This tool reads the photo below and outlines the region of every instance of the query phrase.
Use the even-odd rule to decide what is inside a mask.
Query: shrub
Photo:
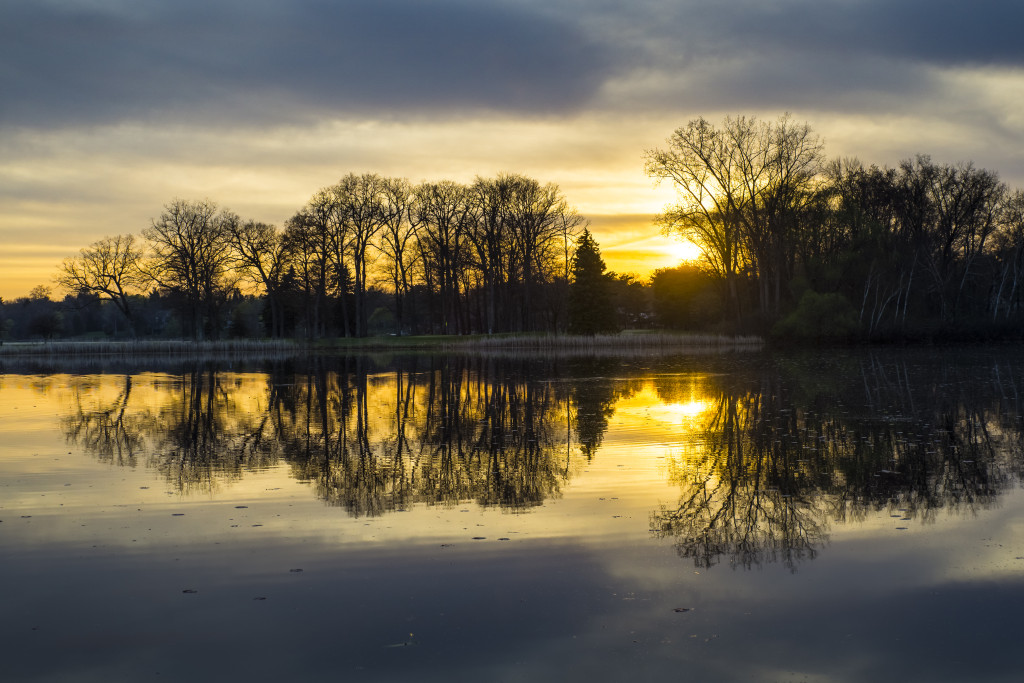
[[[802,296],[796,309],[773,327],[771,337],[779,339],[810,341],[844,341],[855,335],[859,327],[856,310],[845,297],[837,293],[822,294],[808,289]]]

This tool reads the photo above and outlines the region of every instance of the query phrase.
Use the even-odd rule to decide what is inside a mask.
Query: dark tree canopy
[[[609,284],[605,271],[606,267],[598,246],[589,231],[585,229],[583,233],[576,241],[576,248],[571,262],[572,280],[569,291],[569,332],[575,334],[592,335],[615,330],[615,312],[608,292]]]

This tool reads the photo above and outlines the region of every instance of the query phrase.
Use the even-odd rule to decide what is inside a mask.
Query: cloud
[[[498,2],[394,0],[296,0],[284,4],[267,0],[134,0],[8,0],[0,11],[0,124],[41,128],[126,122],[261,125],[360,117],[400,120],[480,115],[571,116],[587,110],[801,108],[840,111],[912,106],[913,101],[948,95],[935,71],[958,68],[1024,68],[1024,44],[1015,33],[1024,16],[1022,6],[993,0],[965,3],[948,0],[795,0],[719,2],[640,0],[626,4],[571,0],[507,0]]]
[[[0,122],[25,126],[53,126],[137,120],[210,122],[220,119],[241,123],[296,120],[374,112],[498,110],[534,114],[579,109],[604,81],[612,63],[606,47],[588,37],[573,23],[511,3],[484,3],[455,0],[427,3],[416,0],[358,0],[342,3],[308,0],[286,3],[192,0],[173,3],[94,2],[90,4],[13,0],[0,11],[0,73]]]
[[[579,2],[574,6],[584,22],[609,28],[608,37],[618,32],[625,40],[653,45],[655,55],[672,54],[689,62],[728,59],[738,54],[763,56],[805,55],[812,65],[821,54],[850,59],[882,59],[950,66],[1024,66],[1024,46],[1019,39],[1019,27],[1024,17],[1024,5],[997,0],[978,0],[969,4],[954,0],[739,0],[711,3],[697,1],[640,0],[617,8],[606,6],[600,16]],[[627,25],[634,30],[622,32]]]
[[[1015,35],[1024,7],[1014,3],[905,0],[634,0],[629,3],[587,0],[176,0],[2,0],[0,9],[0,245],[63,244],[72,251],[106,234],[139,231],[171,197],[209,198],[244,215],[279,224],[320,187],[348,172],[373,171],[417,180],[447,178],[463,181],[507,170],[558,183],[571,203],[592,219],[616,270],[634,270],[666,248],[644,220],[610,219],[655,214],[673,200],[673,188],[643,176],[643,151],[661,145],[674,128],[697,116],[754,115],[770,120],[786,110],[824,136],[828,155],[853,155],[869,163],[892,164],[919,152],[943,162],[970,159],[1018,186],[1024,179],[1024,45]],[[0,267],[0,292],[15,292],[11,272]]]
[[[797,51],[801,54],[842,56],[855,59],[888,59],[944,66],[1024,66],[1024,46],[1019,39],[1019,27],[1024,17],[1024,6],[999,0],[979,0],[969,3],[952,0],[869,0],[863,1],[833,0],[822,2],[788,2],[764,3],[747,7],[743,11],[717,17],[721,34],[730,36],[729,47],[748,45],[758,49]]]
[[[640,100],[650,108],[727,111],[812,109],[832,112],[921,110],[953,96],[943,75],[950,71],[1000,70],[1020,75],[1024,66],[1024,43],[1015,35],[1024,18],[1024,6],[992,0],[977,3],[867,0],[778,0],[770,2],[736,0],[726,3],[673,3],[651,0],[639,11],[632,7],[593,25],[631,26],[633,30],[619,32],[632,45],[618,44],[615,55],[630,55],[631,63],[619,65],[606,86],[604,103],[625,108]]]

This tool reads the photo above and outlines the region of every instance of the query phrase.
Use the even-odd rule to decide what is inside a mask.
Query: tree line
[[[884,338],[1019,334],[1022,317],[1022,267],[1024,263],[1024,191],[1011,189],[994,173],[969,163],[941,164],[922,154],[891,168],[867,165],[855,159],[826,159],[822,142],[806,123],[796,123],[787,115],[769,123],[746,117],[727,118],[717,126],[700,117],[673,132],[666,148],[646,152],[646,173],[676,186],[678,200],[658,218],[664,230],[691,240],[701,249],[703,265],[717,283],[716,314],[736,327],[775,333],[783,337],[843,337]]]
[[[153,314],[174,312],[176,334],[202,340],[229,334],[282,337],[366,336],[371,333],[436,334],[560,331],[568,329],[567,294],[574,242],[585,228],[585,221],[568,203],[556,185],[508,173],[463,184],[447,180],[412,185],[408,180],[369,174],[349,174],[335,184],[318,190],[281,228],[242,217],[209,201],[173,200],[139,237],[130,234],[100,239],[63,263],[55,281],[80,302],[101,301],[115,308],[130,334],[154,334]],[[43,315],[29,331],[44,338],[56,326]],[[48,290],[38,287],[24,304],[48,299]]]
[[[415,185],[404,179],[353,173],[318,191],[281,227],[243,218],[208,201],[173,200],[142,234],[103,238],[63,263],[56,281],[70,295],[59,305],[50,301],[46,287],[0,308],[0,335],[14,337],[76,335],[102,328],[108,334],[194,337],[255,336],[314,338],[379,334],[454,334],[520,332],[591,333],[647,327],[768,335],[784,340],[885,340],[1020,337],[1024,326],[1024,191],[1010,189],[995,173],[966,162],[942,164],[922,154],[891,168],[826,157],[823,143],[809,125],[785,116],[771,122],[740,116],[715,125],[700,117],[673,132],[665,147],[644,153],[646,174],[675,185],[678,199],[656,219],[664,231],[695,243],[701,259],[657,271],[648,279],[608,272],[586,223],[555,185],[512,173],[463,184],[446,180]]]

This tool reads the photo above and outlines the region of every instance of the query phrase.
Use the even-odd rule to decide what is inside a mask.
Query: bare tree
[[[367,336],[368,314],[366,307],[367,267],[367,255],[375,237],[388,221],[386,180],[379,175],[370,173],[361,175],[349,174],[331,188],[336,202],[339,223],[345,226],[347,234],[351,236],[349,247],[353,265],[356,331],[357,336]]]
[[[404,179],[385,179],[384,184],[383,225],[379,247],[386,260],[384,267],[395,298],[395,315],[399,331],[404,330],[406,325],[405,307],[411,290],[411,280],[412,270],[419,255],[415,248],[420,224],[420,213],[415,207],[416,196],[410,183]]]
[[[219,305],[236,281],[229,268],[232,260],[227,224],[238,218],[230,214],[218,214],[216,205],[208,200],[192,202],[178,199],[165,206],[165,210],[143,233],[150,243],[151,255],[145,269],[146,274],[160,286],[183,297],[187,314],[186,326],[190,328],[194,339],[202,339],[207,332],[214,335],[218,333],[217,314]]]
[[[690,239],[700,248],[706,262],[724,279],[735,315],[739,316],[738,277],[747,266],[759,277],[761,311],[777,315],[783,280],[790,267],[795,241],[799,239],[801,212],[810,200],[823,146],[806,124],[794,124],[787,114],[771,124],[745,117],[727,118],[719,129],[700,117],[679,128],[668,140],[668,149],[647,151],[646,172],[652,177],[673,181],[678,192],[676,204],[668,208],[659,221],[666,231]]]
[[[289,257],[287,276],[293,278],[302,295],[305,334],[308,339],[325,335],[329,291],[333,277],[333,235],[331,231],[333,204],[324,193],[317,193],[305,208],[287,220],[282,238]],[[342,316],[347,336],[347,317],[343,309]],[[344,290],[340,296],[344,302]]]
[[[1011,315],[1020,311],[1020,284],[1024,277],[1024,191],[1018,190],[1005,199],[1000,215],[1000,226],[995,238],[995,248],[999,258],[998,284],[994,291],[991,305],[993,322],[999,319],[1000,310],[1004,311],[1004,318],[1009,319]]]
[[[659,221],[666,233],[674,233],[697,244],[705,261],[725,281],[733,314],[738,318],[740,313],[737,279],[750,257],[743,247],[742,232],[738,209],[745,203],[744,186],[739,180],[741,168],[727,135],[702,118],[698,118],[676,130],[668,141],[668,148],[664,150],[650,150],[646,152],[646,171],[649,176],[674,182],[677,192],[677,202],[663,213]]]
[[[56,280],[59,285],[70,292],[95,294],[111,302],[122,314],[130,326],[133,336],[136,332],[130,295],[143,289],[147,283],[140,269],[142,249],[136,245],[134,235],[129,234],[103,238],[81,250],[78,256],[65,259]]]
[[[474,213],[467,237],[477,278],[477,299],[482,302],[481,327],[489,333],[509,330],[564,329],[566,316],[565,306],[571,246],[584,219],[568,205],[555,184],[542,184],[531,178],[516,174],[501,174],[493,179],[477,178],[469,190]]]
[[[472,200],[475,205],[476,220],[473,224],[470,234],[476,265],[481,274],[485,310],[483,326],[488,335],[498,331],[499,320],[508,288],[508,271],[507,262],[509,237],[506,210],[512,188],[512,176],[504,174],[494,179],[477,178],[471,188]]]
[[[557,185],[550,183],[542,185],[534,179],[517,175],[511,177],[512,189],[505,207],[505,215],[510,241],[511,261],[508,272],[515,278],[516,302],[512,314],[516,322],[515,331],[536,330],[554,326],[561,297],[554,297],[550,287],[564,271],[564,264],[559,263],[564,253],[563,238],[566,217],[573,213]]]
[[[473,207],[469,200],[468,190],[465,186],[451,181],[442,181],[437,183],[424,183],[416,189],[418,220],[423,224],[419,244],[423,260],[425,285],[432,296],[435,292],[440,300],[440,332],[447,334],[460,334],[468,331],[461,303],[463,296],[460,274],[467,262],[468,232],[467,226],[471,224]]]
[[[928,196],[934,209],[933,220],[928,231],[927,269],[933,280],[934,289],[941,304],[943,320],[958,314],[964,289],[972,274],[974,263],[983,252],[989,238],[996,228],[999,209],[1008,190],[993,172],[975,168],[971,163],[963,163],[958,165],[932,166],[928,175]]]
[[[258,286],[263,288],[271,314],[271,336],[282,337],[284,333],[282,292],[284,275],[289,264],[289,251],[288,244],[274,226],[252,220],[244,222],[234,220],[227,223],[227,237],[232,250],[233,264]]]

